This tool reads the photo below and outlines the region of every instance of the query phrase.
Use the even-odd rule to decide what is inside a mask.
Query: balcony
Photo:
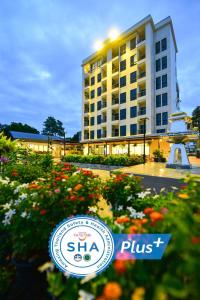
[[[142,54],[138,56],[138,62],[139,62],[146,58],[146,55],[144,54]]]
[[[84,121],[84,125],[85,127],[89,126],[89,121]]]
[[[116,114],[112,115],[112,121],[118,121],[119,119],[119,114]]]
[[[146,107],[140,107],[138,112],[138,116],[146,115]]]
[[[119,104],[119,98],[117,98],[113,97],[112,100],[112,105],[114,105]]]
[[[101,123],[103,123],[107,122],[107,117],[106,116],[102,116]]]
[[[144,40],[145,42],[145,36],[140,36],[139,38],[138,36],[137,42],[137,46],[140,46],[140,43],[141,45]]]
[[[112,74],[114,74],[118,72],[119,72],[119,65],[118,67],[116,66],[114,67],[112,67]]]
[[[85,96],[85,100],[88,100],[89,98],[89,92],[87,91],[85,91],[84,96]]]
[[[89,78],[85,78],[84,83],[84,87],[87,88],[89,87]]]
[[[102,138],[106,138],[107,136],[107,132],[105,131],[103,131],[101,136]]]
[[[139,90],[138,95],[138,97],[142,97],[146,95],[146,89],[141,89],[143,90]]]
[[[112,137],[118,137],[119,135],[119,129],[113,129],[112,132]]]
[[[146,77],[146,72],[144,71],[142,72],[140,72],[138,76],[138,80],[139,79]]]
[[[101,105],[101,109],[108,107],[107,106],[107,102],[106,101],[102,101]]]
[[[112,85],[112,89],[118,88],[119,86],[119,82],[113,82]]]

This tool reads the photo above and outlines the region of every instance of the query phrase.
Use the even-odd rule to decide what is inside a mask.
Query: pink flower
[[[59,187],[58,189],[55,189],[54,191],[55,193],[59,193],[60,191]]]

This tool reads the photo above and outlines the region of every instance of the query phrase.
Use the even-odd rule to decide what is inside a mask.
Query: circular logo
[[[50,239],[49,244],[50,255],[57,268],[63,272],[75,277],[83,277],[93,273],[99,273],[109,266],[112,260],[114,252],[114,243],[111,231],[109,229],[105,223],[95,218],[88,216],[77,216],[66,220],[65,220],[58,225],[53,232]]]

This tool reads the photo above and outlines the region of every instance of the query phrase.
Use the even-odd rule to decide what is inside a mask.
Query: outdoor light
[[[96,42],[94,44],[94,49],[97,51],[101,50],[103,47],[103,42],[100,40],[96,40]]]
[[[119,35],[119,31],[115,28],[112,28],[109,32],[109,37],[111,41],[112,41],[116,40]]]

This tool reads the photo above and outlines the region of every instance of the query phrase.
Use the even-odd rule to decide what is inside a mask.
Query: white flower
[[[131,178],[135,175],[132,174],[130,174],[129,177]]]
[[[80,170],[78,170],[72,174],[72,176],[77,174],[80,173]]]
[[[131,212],[136,212],[136,210],[132,207],[127,207],[127,211],[128,210]]]
[[[25,211],[21,213],[21,217],[23,218],[27,217],[28,213],[27,215],[27,211],[26,213]]]
[[[72,191],[72,188],[68,188],[67,191],[70,192]]]
[[[11,203],[7,203],[3,205],[2,206],[4,210],[10,209],[11,205]]]
[[[127,201],[130,201],[132,198],[132,196],[129,196],[127,199]]]
[[[37,203],[35,202],[33,202],[32,206],[34,209],[37,205]]]
[[[82,284],[86,283],[87,282],[88,282],[96,277],[96,273],[92,273],[88,275],[83,278],[80,282]]]
[[[21,200],[23,200],[27,198],[27,194],[24,193],[20,195],[19,198]]]
[[[160,193],[164,192],[165,190],[164,186],[162,189],[161,187]]]
[[[17,205],[21,203],[21,200],[15,200],[14,205]]]
[[[1,222],[5,225],[3,226],[10,225],[10,219],[8,218],[6,218]]]
[[[5,218],[12,218],[12,217],[16,212],[16,210],[15,209],[11,209],[5,213]]]
[[[80,300],[94,300],[94,298],[95,300],[94,295],[88,293],[83,290],[80,290],[79,292]]]
[[[178,188],[174,186],[170,187],[174,190],[178,190]]]
[[[150,191],[144,191],[143,193],[143,191],[137,194],[137,195],[139,198],[144,199],[147,195],[151,194]]]
[[[157,194],[153,196],[153,199],[155,199],[159,198],[159,195]]]
[[[118,208],[119,211],[123,210],[123,206],[121,204]]]
[[[138,212],[137,215],[138,218],[141,219],[145,217],[145,214],[142,212]]]
[[[0,181],[1,183],[7,185],[5,184],[9,184],[9,180],[0,178]]]
[[[32,193],[30,195],[31,197],[35,197],[39,194],[36,192]]]
[[[19,193],[19,188],[20,190],[19,185],[14,191],[13,193],[15,194]]]
[[[130,186],[125,186],[124,189],[130,189]]]
[[[89,211],[95,213],[97,212],[97,207],[89,207]]]
[[[67,179],[62,179],[62,182],[65,182],[66,180]]]

